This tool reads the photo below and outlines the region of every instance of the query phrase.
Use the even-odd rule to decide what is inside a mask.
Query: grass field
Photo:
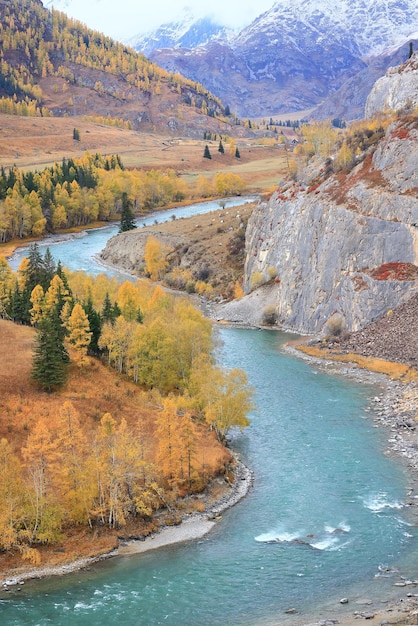
[[[255,138],[236,141],[241,157],[237,159],[229,154],[229,145],[225,143],[225,154],[218,153],[218,141],[208,141],[151,133],[144,133],[117,128],[84,120],[82,117],[62,118],[36,118],[15,116],[0,114],[0,165],[6,168],[14,165],[23,169],[41,169],[65,158],[82,156],[85,152],[120,155],[126,167],[153,169],[161,169],[172,168],[189,183],[194,182],[200,174],[212,176],[218,171],[239,173],[251,191],[270,191],[272,187],[276,186],[286,173],[287,167],[284,150],[278,146],[264,146]],[[213,159],[203,159],[204,146],[208,144]],[[73,136],[73,128],[79,129],[80,141],[74,141]]]

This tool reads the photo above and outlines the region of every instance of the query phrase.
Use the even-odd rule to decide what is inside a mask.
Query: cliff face
[[[399,111],[403,109],[407,109],[412,110],[418,106],[418,53],[414,53],[410,59],[401,66],[392,67],[387,71],[385,76],[376,81],[367,99],[365,109],[365,117],[372,117],[379,111],[390,110]]]
[[[273,292],[277,322],[286,328],[305,333],[320,333],[330,318],[334,317],[348,330],[357,330],[406,300],[418,289],[418,124],[416,118],[407,122],[392,124],[373,155],[369,155],[347,175],[339,174],[308,188],[295,184],[284,191],[276,192],[268,203],[260,204],[249,220],[246,239],[245,292],[249,293],[256,283],[269,281]]]

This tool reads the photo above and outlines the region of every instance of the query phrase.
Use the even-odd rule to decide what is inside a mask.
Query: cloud
[[[208,5],[207,1],[197,0],[178,1],[174,0],[151,0],[147,2],[135,0],[73,0],[44,0],[45,6],[52,6],[81,21],[91,28],[123,41],[135,35],[146,33],[155,29],[163,23],[173,21],[181,15],[185,9],[190,9],[198,18],[209,14],[227,26],[239,28],[249,23],[273,4],[273,0],[259,0],[256,4],[251,0],[212,0]]]

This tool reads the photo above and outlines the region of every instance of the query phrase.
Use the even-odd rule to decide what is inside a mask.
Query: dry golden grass
[[[213,142],[182,137],[175,138],[162,134],[131,131],[85,121],[82,117],[60,118],[33,118],[0,114],[0,165],[7,167],[14,165],[23,169],[41,169],[65,158],[82,156],[86,152],[108,154],[120,154],[126,167],[163,169],[170,168],[175,170],[189,182],[193,182],[201,174],[212,175],[218,171],[236,173],[241,175],[248,186],[256,190],[266,190],[266,185],[277,184],[282,177],[285,170],[283,148],[259,145],[256,139],[236,140],[242,159],[237,159],[228,153],[228,144],[225,144],[225,154],[221,155],[218,151],[218,142]],[[204,146],[208,143],[212,157],[211,161],[203,158]],[[74,126],[80,131],[80,141],[73,141]]]
[[[418,373],[416,369],[407,365],[392,362],[376,358],[368,357],[352,353],[344,354],[331,351],[313,346],[299,345],[295,347],[305,354],[318,358],[347,363],[355,363],[360,367],[373,372],[385,374],[390,378],[394,380],[399,380],[403,382],[409,382],[418,380]]]

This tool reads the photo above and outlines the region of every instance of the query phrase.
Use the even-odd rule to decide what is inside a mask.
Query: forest
[[[162,508],[174,511],[179,497],[201,492],[228,459],[222,444],[231,427],[246,427],[253,394],[242,371],[220,369],[213,360],[212,324],[182,296],[173,296],[146,280],[120,283],[103,275],[95,278],[86,274],[67,272],[52,259],[48,249],[43,257],[35,243],[15,275],[4,260],[0,260],[0,298],[1,316],[35,328],[36,337],[31,368],[32,384],[60,401],[59,410],[30,416],[30,427],[20,435],[21,444],[16,448],[16,438],[2,438],[0,444],[0,464],[2,475],[0,518],[0,545],[3,550],[17,551],[35,565],[40,559],[38,546],[59,542],[70,528],[122,528],[128,523],[150,522],[155,511]],[[129,396],[136,397],[134,416],[114,418],[109,411],[89,421],[64,394],[69,377],[95,375],[99,362],[113,369]],[[154,409],[152,421],[140,418],[146,404]],[[4,419],[11,409],[10,401],[2,398]],[[219,450],[211,453],[214,443],[217,439]],[[214,465],[209,460],[212,453],[218,459]]]
[[[193,196],[204,197],[211,195],[239,195],[245,189],[241,177],[233,173],[215,174],[212,181],[204,176],[199,178],[195,187],[191,188],[173,171],[125,169],[121,159],[118,155],[87,154],[79,159],[66,159],[41,171],[24,171],[14,167],[7,170],[0,166],[0,244],[11,240],[39,236],[64,229],[84,226],[97,221],[108,221],[120,217],[125,193],[135,215],[145,214],[153,209],[166,206]]]
[[[6,96],[25,101],[42,115],[44,104],[40,79],[53,76],[64,80],[63,86],[70,84],[83,84],[83,73],[75,73],[74,67],[86,67],[123,79],[120,88],[107,84],[105,79],[95,81],[93,88],[98,94],[108,92],[117,99],[127,101],[134,97],[133,89],[149,94],[160,95],[163,83],[171,91],[182,94],[184,102],[212,116],[225,117],[225,109],[220,100],[201,85],[176,74],[169,73],[128,47],[115,41],[56,10],[49,12],[37,0],[11,0],[0,6],[0,32],[2,43],[0,58],[0,89]],[[16,54],[20,60],[16,64]]]

